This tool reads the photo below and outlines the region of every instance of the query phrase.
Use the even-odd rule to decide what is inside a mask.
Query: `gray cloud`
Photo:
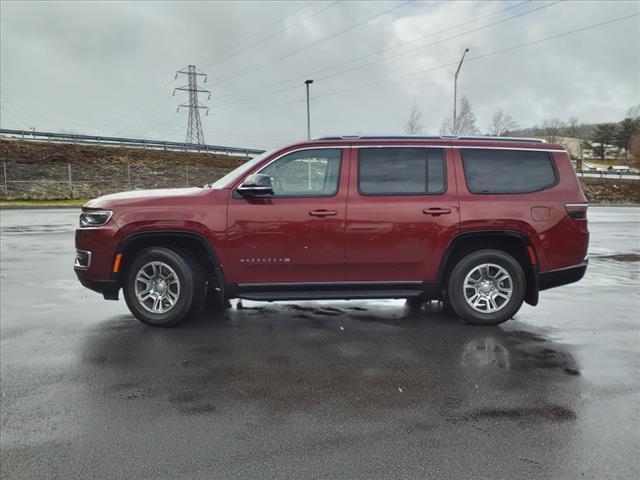
[[[587,122],[615,121],[640,100],[640,16],[479,60],[474,57],[640,11],[640,3],[632,1],[538,2],[419,2],[327,2],[2,2],[0,8],[1,125],[10,129],[34,125],[37,129],[182,140],[186,130],[186,112],[175,113],[177,104],[186,100],[182,94],[171,97],[173,87],[183,84],[185,79],[172,80],[175,71],[189,63],[205,66],[214,96],[209,117],[202,117],[207,143],[269,147],[303,138],[306,131],[303,79],[309,71],[317,79],[428,43],[439,43],[316,82],[312,86],[312,129],[314,135],[333,133],[401,133],[413,101],[423,109],[426,128],[434,133],[451,110],[453,66],[436,68],[457,61],[464,47],[471,49],[460,78],[459,89],[470,98],[482,130],[497,106],[508,109],[523,127],[541,122],[546,118],[576,116]],[[552,6],[469,34],[464,32],[546,5]],[[392,9],[393,11],[326,41],[319,40]],[[426,39],[361,60],[359,58],[426,35]],[[315,46],[260,68],[255,67],[316,42]],[[213,63],[241,48],[247,49],[222,61]],[[317,72],[328,67],[348,62],[346,66]],[[418,75],[408,75],[428,68],[434,70]],[[511,10],[490,16],[511,6]]]

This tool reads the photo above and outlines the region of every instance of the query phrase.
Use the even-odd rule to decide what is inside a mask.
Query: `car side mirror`
[[[262,174],[254,174],[246,177],[243,183],[237,188],[237,192],[244,197],[256,197],[270,195],[274,194],[270,176]]]

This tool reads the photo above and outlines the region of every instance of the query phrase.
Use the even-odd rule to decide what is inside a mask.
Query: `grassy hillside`
[[[127,190],[195,186],[200,186],[214,181],[233,169],[247,161],[247,157],[200,153],[103,146],[8,140],[0,140],[0,170],[0,197],[5,200],[91,198],[110,193]]]
[[[125,148],[108,146],[54,143],[1,139],[0,144],[0,162],[19,164],[41,164],[70,163],[75,166],[80,166],[90,164],[104,164],[169,165],[188,165],[217,167],[231,169],[245,162],[246,157],[231,156],[203,153],[157,150],[138,148]]]
[[[597,204],[601,203],[620,204],[629,204],[640,205],[640,181],[632,180],[604,179],[590,178],[582,178],[580,179],[585,195],[590,203]]]

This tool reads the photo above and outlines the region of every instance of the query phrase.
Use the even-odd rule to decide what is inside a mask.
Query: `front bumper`
[[[83,277],[81,273],[76,270],[76,273],[81,284],[85,287],[89,289],[102,294],[105,299],[110,300],[118,300],[118,295],[120,287],[118,282],[114,280],[103,281],[97,280],[91,280]]]
[[[540,291],[576,282],[583,278],[587,268],[588,262],[588,258],[581,263],[577,265],[551,271],[539,273],[538,279],[539,281],[539,289]]]

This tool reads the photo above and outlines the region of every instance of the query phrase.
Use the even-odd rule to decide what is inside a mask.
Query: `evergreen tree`
[[[632,136],[640,134],[640,117],[635,118],[627,118],[620,122],[617,127],[614,142],[617,147],[628,153],[631,147]]]
[[[615,145],[617,134],[617,124],[613,123],[603,123],[596,126],[590,140],[583,145],[585,149],[593,152],[596,156],[602,160],[606,158],[607,148]]]

